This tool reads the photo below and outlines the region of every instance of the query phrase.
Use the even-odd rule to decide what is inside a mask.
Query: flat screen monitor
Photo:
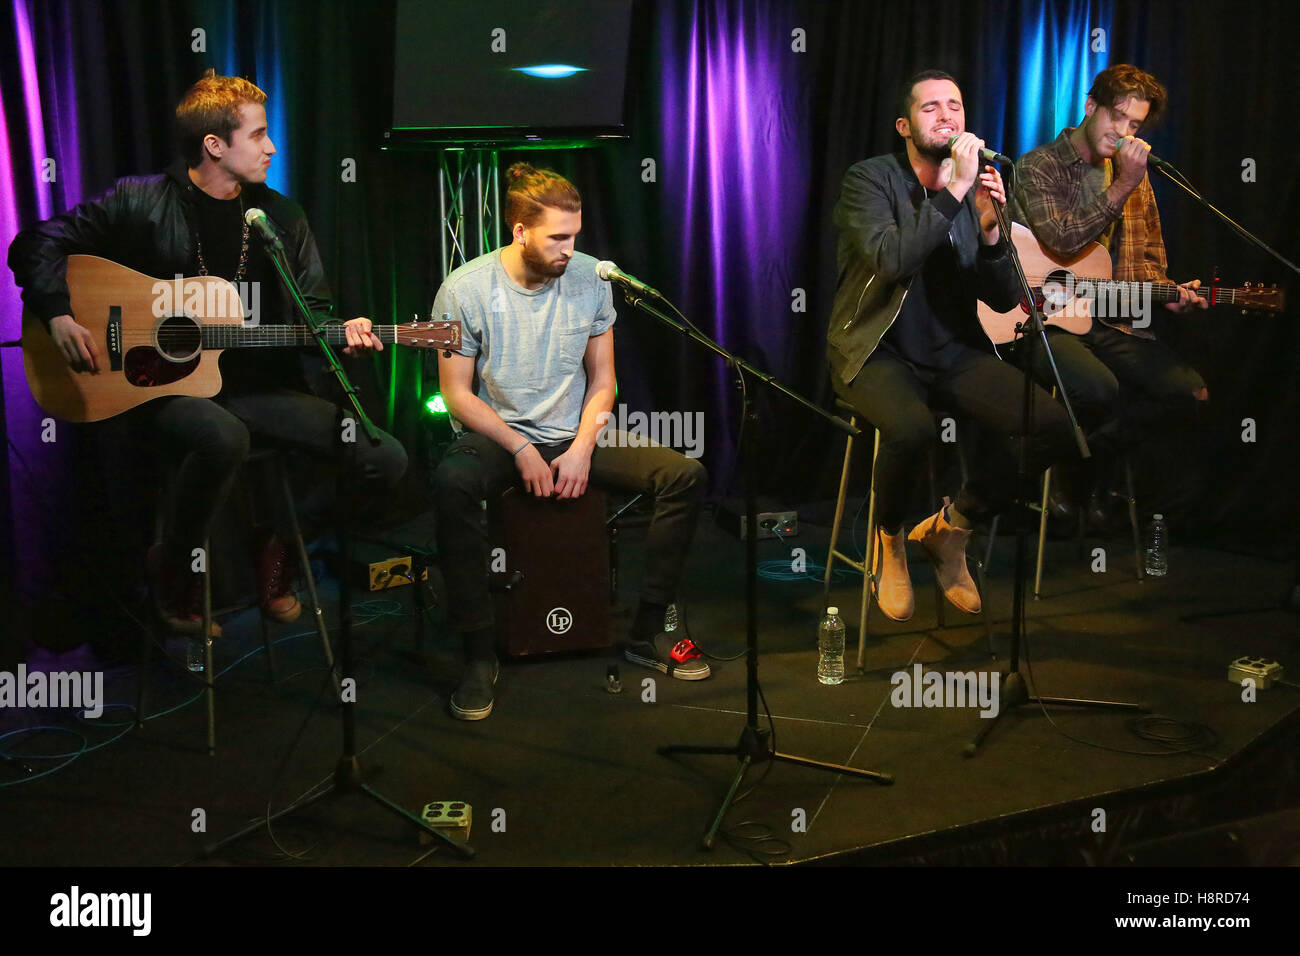
[[[392,139],[398,142],[519,141],[620,133],[624,125],[625,93],[632,10],[631,0],[532,0],[439,0],[398,0]]]

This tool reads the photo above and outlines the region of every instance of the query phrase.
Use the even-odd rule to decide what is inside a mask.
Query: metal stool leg
[[[846,493],[850,470],[853,436],[847,436],[841,476],[824,575],[822,608],[823,612],[828,604],[835,557],[835,552],[846,499]],[[850,417],[850,425],[856,427],[856,418]]]
[[[1136,578],[1140,583],[1144,578],[1144,565],[1143,560],[1132,469],[1129,457],[1126,453],[1124,459],[1124,467],[1127,493],[1128,497],[1128,510],[1134,545],[1136,570]]]
[[[937,502],[940,509],[945,507],[946,503],[938,494],[935,453],[932,447],[928,459],[928,472],[930,499]],[[933,575],[936,600],[936,626],[941,629],[946,627],[945,610],[946,599],[939,581],[937,571]]]
[[[326,662],[330,669],[336,689],[340,691],[340,680],[334,665],[334,655],[325,622],[308,556],[296,513],[295,503],[282,457],[276,456],[276,465],[279,475],[283,499],[307,589],[318,633],[320,637]]]
[[[997,657],[997,650],[993,649],[993,627],[988,618],[988,585],[984,578],[984,567],[986,561],[992,561],[993,549],[993,541],[997,536],[997,515],[993,515],[993,519],[988,528],[988,543],[985,547],[984,553],[985,562],[975,558],[975,579],[979,582],[980,604],[979,611],[980,623],[984,623],[984,640],[988,642],[989,657]],[[957,435],[957,466],[962,474],[962,487],[970,480],[970,473],[966,467],[966,449],[963,449],[961,434]]]
[[[211,635],[212,625],[211,578],[211,562],[210,539],[206,537],[203,542],[203,614],[201,638],[204,644],[205,686],[204,694],[207,717],[207,745],[209,756],[215,755],[215,676],[213,664],[213,643]]]
[[[1035,577],[1033,595],[1036,600],[1040,594],[1044,559],[1044,554],[1048,517],[1048,502],[1052,469],[1048,468],[1044,473],[1043,479],[1037,549]]]
[[[876,465],[880,444],[880,431],[877,427],[874,434],[870,486],[868,498],[867,549],[863,563],[863,585],[860,604],[860,621],[858,657],[858,667],[861,671],[865,665],[865,642],[873,593],[873,589],[878,571],[877,560],[876,497],[874,485]]]

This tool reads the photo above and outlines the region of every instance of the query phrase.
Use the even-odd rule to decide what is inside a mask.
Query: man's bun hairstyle
[[[507,188],[504,210],[506,226],[512,231],[516,223],[522,223],[527,229],[536,224],[543,216],[545,207],[553,207],[568,212],[581,212],[581,198],[579,192],[568,180],[549,169],[538,169],[525,162],[516,162],[509,167],[506,174]]]

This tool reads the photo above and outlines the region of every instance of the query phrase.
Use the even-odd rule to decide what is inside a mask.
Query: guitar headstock
[[[1277,288],[1276,283],[1271,287],[1266,287],[1262,284],[1252,287],[1251,283],[1245,283],[1244,287],[1234,290],[1233,306],[1242,308],[1243,314],[1250,311],[1281,312],[1285,307],[1285,291]]]
[[[439,349],[458,351],[461,346],[461,321],[443,320],[422,322],[415,321],[395,326],[395,337],[397,344],[411,347]]]

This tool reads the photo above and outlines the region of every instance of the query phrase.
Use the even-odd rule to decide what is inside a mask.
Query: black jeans
[[[1194,415],[1198,396],[1204,396],[1205,383],[1199,374],[1160,342],[1127,334],[1096,321],[1084,336],[1049,328],[1048,336],[1061,378],[1095,455],[1111,455],[1132,449],[1155,434],[1161,425],[1178,427],[1188,424]],[[1049,389],[1054,383],[1044,350],[1034,349],[1033,372],[1035,380]],[[1025,343],[1018,344],[1016,361],[1023,367]]]
[[[167,559],[187,558],[192,548],[201,546],[248,453],[252,437],[308,453],[332,467],[342,436],[334,404],[312,395],[283,388],[220,394],[216,399],[176,396],[149,402],[130,413],[136,433],[181,458],[174,505],[164,520],[163,545]],[[405,450],[393,436],[379,430],[380,445],[371,447],[358,428],[355,435],[355,459],[354,487],[362,506],[379,504],[381,495],[395,487],[408,466]],[[305,500],[300,507],[305,528],[322,526],[326,501],[317,498],[314,506]]]
[[[449,596],[448,618],[450,627],[463,633],[492,627],[493,613],[488,589],[489,543],[480,519],[482,501],[495,497],[512,484],[522,485],[512,454],[485,436],[467,431],[449,449],[433,475],[439,557]],[[667,605],[675,599],[706,488],[707,472],[699,462],[663,446],[629,447],[617,440],[623,434],[611,430],[608,434],[618,446],[597,446],[592,452],[589,482],[594,486],[654,496],[654,512],[647,537],[645,567],[641,596],[644,602]],[[548,464],[569,448],[571,441],[536,447]]]
[[[973,463],[969,479],[956,498],[957,509],[974,522],[985,522],[1030,489],[1016,487],[1017,460],[1011,439],[1020,433],[1025,379],[1021,371],[990,354],[966,348],[947,369],[920,369],[888,351],[877,349],[841,396],[882,433],[873,477],[878,525],[891,534],[903,525],[908,483],[916,480],[921,461],[937,438],[933,408],[969,417],[989,431],[993,441],[981,441],[979,459]],[[1030,476],[1071,453],[1074,443],[1065,411],[1042,389],[1033,385],[1034,442],[1030,450]]]

